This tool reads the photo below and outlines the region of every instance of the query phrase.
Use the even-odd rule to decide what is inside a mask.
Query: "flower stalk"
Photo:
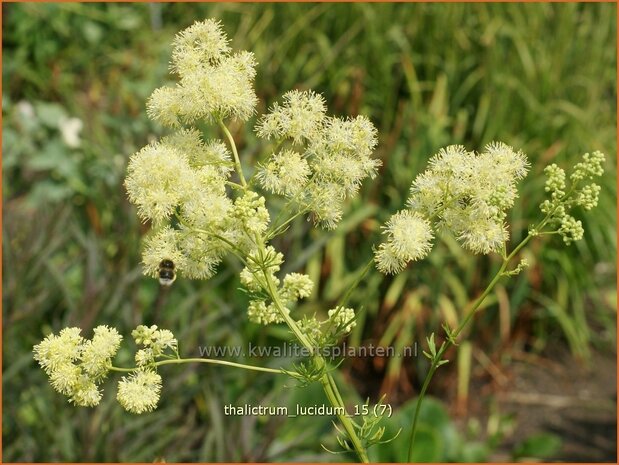
[[[346,407],[333,378],[326,370],[326,362],[322,356],[316,352],[316,348],[300,328],[283,305],[272,276],[265,266],[262,270],[264,280],[266,284],[266,291],[278,310],[279,314],[295,337],[312,355],[313,363],[317,370],[322,372],[320,382],[327,398],[333,407],[338,407],[335,411],[342,412],[337,415],[349,438],[360,461],[364,463],[369,463],[367,452],[356,432],[353,424],[346,411]],[[267,239],[256,234],[256,243],[259,249],[258,256],[265,257],[267,253],[265,246]],[[297,212],[270,234],[272,238],[287,225],[304,212]],[[237,161],[238,153],[233,137],[228,137],[228,141]],[[243,185],[246,187],[242,172],[242,166],[239,160],[235,167]],[[226,134],[230,134],[225,125],[220,121],[220,125]]]
[[[357,434],[353,424],[346,411],[346,407],[340,394],[332,375],[326,372],[326,362],[320,354],[315,353],[316,349],[300,329],[294,320],[290,317],[281,304],[280,299],[275,289],[270,275],[265,272],[265,277],[267,281],[269,294],[289,328],[298,340],[312,354],[314,366],[323,372],[320,378],[320,382],[327,398],[332,406],[339,407],[336,411],[345,413],[338,413],[338,418],[344,428],[360,461],[367,464],[369,460],[366,450]]]
[[[449,334],[438,350],[432,355],[430,368],[424,380],[415,408],[409,442],[408,459],[411,463],[413,459],[414,446],[417,428],[419,413],[429,385],[435,373],[440,366],[447,362],[443,357],[446,351],[453,345],[457,344],[457,338],[467,326],[481,305],[492,291],[501,278],[503,277],[509,263],[524,246],[528,243],[532,237],[529,233],[508,256],[503,259],[499,269],[480,296],[475,301],[458,327]]]
[[[224,366],[233,367],[253,371],[265,372],[275,374],[284,374],[291,375],[291,372],[280,369],[275,369],[232,362],[224,360],[203,358],[177,358],[179,359],[162,360],[152,364],[153,367],[157,367],[165,365],[171,365],[193,363],[203,363]],[[128,368],[111,366],[108,368],[112,371],[123,372],[132,372],[142,369],[139,367]]]

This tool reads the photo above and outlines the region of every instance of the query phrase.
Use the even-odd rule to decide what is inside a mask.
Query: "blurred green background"
[[[238,289],[239,263],[225,262],[216,277],[204,283],[179,279],[167,293],[155,281],[140,275],[140,238],[146,230],[128,203],[122,184],[128,156],[165,131],[145,117],[145,100],[155,88],[172,80],[167,69],[173,34],[208,16],[222,20],[235,48],[253,50],[259,63],[256,85],[260,114],[286,90],[311,88],[325,95],[332,113],[339,115],[367,114],[379,129],[382,172],[352,203],[340,228],[332,233],[313,230],[301,219],[277,245],[287,255],[286,271],[305,270],[318,283],[316,293],[299,311],[321,313],[339,298],[372,254],[371,245],[379,240],[379,225],[404,204],[411,181],[440,147],[456,143],[478,150],[491,140],[501,140],[528,153],[533,166],[510,218],[513,238],[517,242],[536,218],[543,193],[542,168],[551,161],[567,167],[586,151],[602,150],[609,158],[599,208],[584,217],[586,239],[567,249],[559,239],[536,240],[526,253],[532,267],[499,287],[469,333],[472,344],[447,356],[455,361],[439,371],[424,415],[417,459],[427,461],[485,461],[503,452],[510,459],[551,456],[560,446],[556,437],[535,436],[515,445],[505,445],[504,415],[486,412],[488,428],[466,416],[469,394],[486,378],[474,375],[481,359],[508,373],[513,360],[565,351],[572,354],[558,362],[588,367],[596,353],[616,353],[616,4],[7,4],[3,8],[3,461],[217,461],[350,460],[349,456],[330,456],[317,443],[335,448],[330,418],[224,417],[222,404],[287,404],[324,402],[319,388],[289,389],[287,381],[244,372],[201,366],[163,367],[164,387],[160,407],[152,414],[132,417],[116,403],[113,382],[107,383],[102,404],[96,409],[74,408],[52,389],[31,356],[32,346],[50,332],[66,326],[81,326],[86,336],[98,324],[114,325],[126,336],[140,322],[171,329],[178,336],[185,357],[196,353],[199,345],[283,344],[289,336],[281,327],[262,328],[246,322],[246,298]],[[421,342],[445,320],[455,325],[468,301],[480,292],[497,264],[495,258],[469,256],[447,237],[428,258],[394,279],[371,273],[361,284],[350,303],[363,309],[349,344],[379,344],[401,347]],[[351,402],[384,394],[398,412],[388,429],[409,423],[412,403],[428,366],[423,358],[355,359],[343,362],[340,379]],[[245,163],[251,164],[261,157],[263,146],[252,133],[252,125],[232,125]],[[372,456],[387,462],[401,459],[402,438]],[[119,366],[131,363],[130,343],[117,356]],[[289,361],[241,359],[274,367]]]

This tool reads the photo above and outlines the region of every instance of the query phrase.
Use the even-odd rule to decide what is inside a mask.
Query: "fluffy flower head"
[[[80,336],[81,329],[77,328],[65,328],[57,335],[52,334],[48,336],[40,343],[34,346],[34,358],[48,375],[53,388],[60,393],[68,397],[69,401],[79,406],[86,406],[91,407],[97,405],[101,398],[101,392],[98,386],[107,376],[112,359],[118,351],[122,338],[118,333],[116,329],[105,326],[99,326],[94,329],[94,335],[91,341]]]
[[[155,223],[160,223],[168,219],[174,212],[176,208],[184,199],[185,194],[194,177],[186,157],[175,147],[165,144],[156,143],[148,145],[130,158],[125,183],[130,201],[137,205],[139,215],[145,220],[151,220]]]
[[[289,196],[293,196],[303,190],[307,183],[311,173],[309,165],[302,155],[297,152],[290,150],[283,150],[271,156],[266,163],[260,165],[257,178],[263,188],[273,193]]]
[[[387,241],[380,245],[375,254],[375,260],[378,270],[386,274],[392,274],[401,271],[408,262],[421,259],[428,255],[432,247],[433,234],[430,222],[419,214],[408,210],[403,210],[393,215],[384,227],[384,233],[387,237]]]
[[[292,142],[295,150],[284,150],[274,155],[261,166],[258,176],[261,185],[267,190],[287,197],[295,201],[296,205],[305,212],[310,212],[316,224],[329,229],[334,228],[341,219],[345,200],[356,194],[364,178],[375,177],[380,161],[370,157],[377,144],[376,128],[364,115],[353,118],[338,118],[326,116],[326,107],[323,97],[311,91],[295,91],[284,94],[282,105],[276,104],[257,122],[256,131],[259,137],[267,139],[275,138],[279,143],[287,139]]]
[[[99,326],[94,329],[94,335],[91,341],[84,341],[81,358],[82,362],[82,367],[87,374],[93,377],[101,376],[106,374],[112,358],[117,352],[122,341],[122,337],[115,328],[110,328],[106,326]]]
[[[482,153],[469,152],[462,146],[449,146],[430,159],[428,169],[417,177],[411,186],[411,194],[408,203],[412,210],[435,222],[438,229],[450,231],[467,249],[475,253],[483,253],[498,252],[508,236],[504,224],[505,216],[517,197],[517,188],[516,183],[526,175],[529,165],[525,155],[502,143],[495,142],[487,145]]]
[[[177,34],[174,39],[171,66],[172,71],[182,76],[188,75],[197,71],[204,67],[218,62],[230,52],[227,37],[220,22],[208,18],[207,20],[195,23]]]
[[[65,328],[57,335],[52,334],[48,336],[40,343],[34,346],[33,350],[34,354],[34,358],[48,375],[59,368],[67,364],[70,364],[79,359],[81,353],[84,340],[80,335],[81,328],[71,327],[73,328]]]
[[[118,384],[117,399],[123,408],[131,413],[140,414],[154,410],[158,403],[160,397],[161,387],[161,376],[153,370],[139,370],[128,377],[123,377]]]
[[[283,105],[275,103],[268,113],[261,118],[256,126],[256,130],[259,137],[267,139],[275,138],[276,140],[291,139],[297,144],[314,139],[321,130],[326,111],[326,103],[322,96],[312,91],[302,91],[294,90],[283,94]]]
[[[175,87],[165,87],[155,90],[147,102],[147,110],[150,117],[164,125],[174,127],[184,124],[191,124],[199,120],[211,121],[233,117],[246,121],[254,112],[257,100],[253,87],[256,63],[253,54],[245,51],[232,53],[228,45],[228,40],[219,22],[207,20],[195,24],[177,34],[173,43],[171,70],[181,78]]]
[[[391,217],[385,227],[385,231],[393,244],[393,249],[408,260],[417,260],[425,257],[431,251],[433,235],[430,222],[414,212],[408,211],[400,211]]]

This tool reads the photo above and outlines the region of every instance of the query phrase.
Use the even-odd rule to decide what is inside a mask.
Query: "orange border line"
[[[307,0],[299,0],[292,2],[288,2],[281,0],[275,0],[268,2],[254,2],[247,0],[217,2],[210,0],[203,1],[191,0],[185,2],[156,0],[150,2],[143,0],[134,1],[126,0],[120,0],[101,2],[94,0],[85,0],[81,2],[74,0],[63,0],[53,3],[613,3],[617,5],[618,1],[590,0],[577,1],[573,0],[550,0],[546,1],[538,0],[515,1],[511,0],[477,0],[466,2],[455,0],[432,0],[428,1],[416,0],[407,1],[397,0],[390,2],[379,0],[374,0],[363,2],[352,0],[334,0],[330,1],[320,0],[315,1]],[[3,325],[0,325],[0,379],[3,372],[2,356],[3,342]],[[4,3],[52,3],[42,0],[32,0],[28,2],[17,0],[0,0],[0,6]],[[2,414],[3,400],[2,384],[0,382],[0,415]],[[0,7],[0,30],[3,30],[3,12]],[[619,142],[619,122],[615,113],[616,123],[617,139]],[[583,465],[583,462],[563,462],[564,465]],[[492,462],[472,462],[471,465],[483,465],[492,464]],[[140,465],[152,465],[152,463],[140,462],[125,462]],[[0,207],[0,228],[4,219],[1,215],[3,208],[3,203]],[[3,269],[0,269],[0,290],[2,290],[2,283]],[[3,454],[2,434],[0,434],[0,453]],[[168,462],[176,465],[193,464],[187,462]],[[236,462],[215,462],[219,465],[230,465]],[[619,59],[616,65],[616,80],[619,75]],[[619,108],[619,92],[616,98],[616,109]],[[619,24],[619,6],[616,10],[617,22]],[[616,207],[617,218],[619,216],[619,201]],[[0,59],[2,59],[3,47],[0,47]],[[308,462],[308,465],[318,465],[318,462]],[[619,274],[616,278],[617,287],[619,288]],[[615,46],[617,46],[619,34],[615,38]],[[617,333],[619,333],[619,319],[617,319]],[[3,181],[0,177],[0,188],[3,188]],[[2,257],[3,248],[0,248],[0,260]],[[619,260],[617,256],[616,267],[619,268]],[[0,463],[12,463],[3,461],[1,454]],[[4,120],[0,112],[0,124]],[[615,398],[619,405],[619,394]],[[0,432],[2,432],[3,421],[0,425]],[[619,176],[616,182],[619,190]],[[617,230],[617,239],[619,242],[619,230]],[[619,450],[616,460],[619,464]],[[0,94],[2,90],[2,84],[0,80]],[[2,159],[0,155],[0,167],[2,167]],[[619,372],[616,378],[619,385]],[[619,443],[619,430],[616,437]],[[49,462],[37,462],[45,464],[52,464]],[[69,464],[81,462],[62,462]],[[2,69],[2,62],[0,61],[0,72]],[[2,136],[0,132],[0,145],[2,141]],[[619,352],[619,341],[616,350]],[[19,462],[20,465],[30,462]],[[619,165],[619,155],[616,156]],[[0,310],[3,304],[0,300]],[[119,464],[121,462],[106,462]],[[619,423],[619,414],[616,421]],[[254,462],[259,464],[267,462]],[[2,244],[4,236],[0,240]],[[279,462],[285,464],[288,462]]]

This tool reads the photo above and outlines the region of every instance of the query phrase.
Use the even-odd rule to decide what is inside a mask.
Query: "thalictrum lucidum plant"
[[[295,315],[296,302],[312,295],[313,283],[308,275],[294,272],[280,275],[285,256],[270,243],[298,217],[307,217],[317,228],[335,229],[342,218],[347,200],[356,195],[364,180],[375,177],[381,162],[372,156],[377,143],[377,130],[365,116],[341,118],[328,115],[324,97],[311,91],[290,90],[257,121],[255,131],[271,148],[248,180],[228,121],[247,122],[255,113],[257,99],[253,86],[257,64],[251,51],[233,51],[219,22],[205,19],[178,33],[174,40],[170,70],[179,77],[175,85],[157,88],[146,103],[149,117],[172,130],[170,134],[145,146],[130,158],[124,186],[141,219],[152,226],[143,247],[144,273],[169,286],[178,276],[190,279],[212,278],[226,255],[234,255],[244,266],[238,278],[250,298],[246,314],[251,322],[263,325],[284,324],[309,355],[305,362],[288,369],[274,369],[209,358],[182,358],[173,332],[154,326],[140,325],[131,333],[137,347],[134,367],[117,367],[112,364],[123,338],[116,329],[98,325],[91,340],[83,337],[79,328],[65,328],[34,346],[34,356],[49,377],[51,386],[77,406],[97,406],[102,396],[101,386],[111,371],[125,372],[117,387],[117,401],[128,411],[139,415],[156,409],[163,385],[157,368],[164,364],[207,363],[290,376],[302,384],[320,382],[330,403],[339,409],[338,441],[344,451],[354,451],[361,461],[368,462],[367,447],[387,441],[377,415],[362,416],[359,422],[351,420],[322,349],[335,345],[355,327],[355,310],[339,304],[327,311],[327,319]],[[499,253],[503,264],[484,292],[474,302],[458,328],[445,327],[446,339],[437,349],[433,335],[428,338],[428,355],[431,363],[412,422],[410,445],[412,454],[419,408],[435,370],[447,361],[442,358],[501,277],[517,274],[527,263],[522,260],[512,269],[507,268],[523,247],[535,236],[558,234],[568,244],[583,237],[582,223],[570,214],[575,207],[589,210],[596,205],[600,188],[590,180],[603,173],[604,156],[598,152],[587,154],[568,177],[556,164],[546,168],[548,199],[541,205],[542,221],[531,226],[525,239],[508,253],[509,229],[505,217],[518,196],[517,183],[526,176],[529,164],[525,155],[502,143],[491,143],[480,153],[470,152],[460,145],[443,148],[429,162],[428,169],[413,181],[407,207],[395,213],[383,227],[385,239],[375,250],[374,261],[379,271],[388,274],[403,272],[410,262],[425,258],[431,251],[433,242],[443,234],[452,234],[463,247],[474,254]],[[271,219],[265,193],[285,197],[285,206]],[[217,126],[223,138],[205,140],[199,126],[204,123]]]

